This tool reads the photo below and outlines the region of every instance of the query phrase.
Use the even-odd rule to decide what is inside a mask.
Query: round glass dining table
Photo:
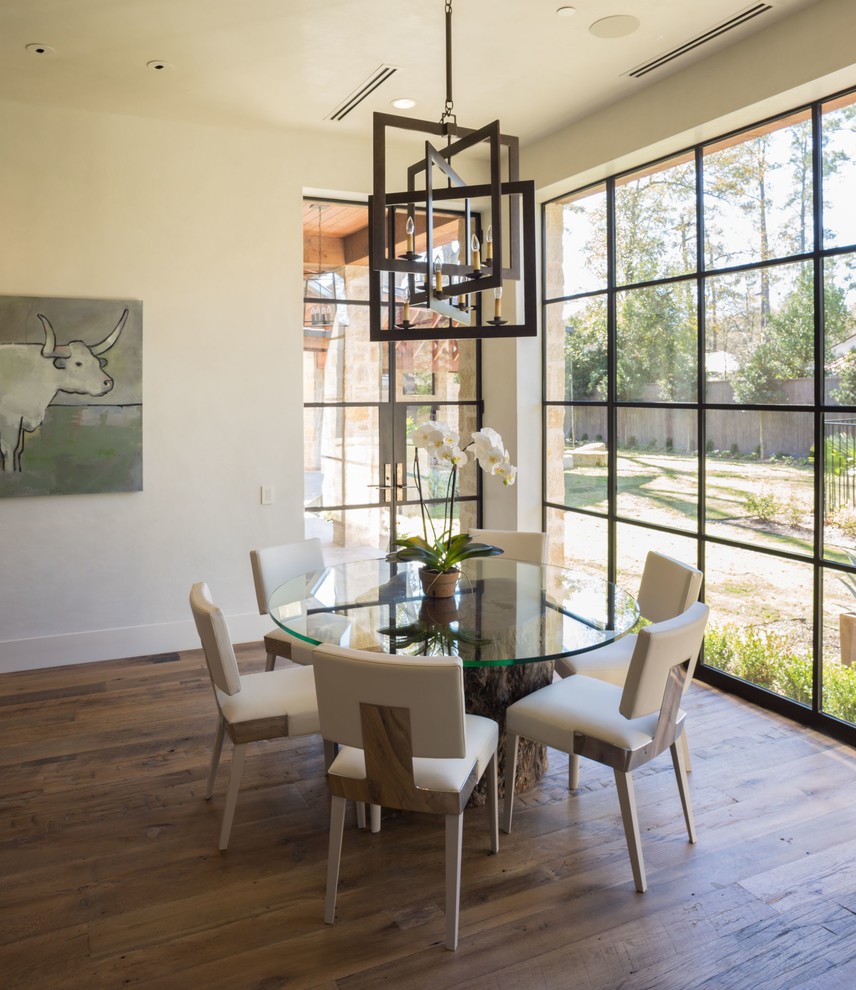
[[[393,654],[426,655],[452,654],[460,656],[465,667],[516,665],[552,660],[597,648],[625,633],[638,620],[638,607],[633,597],[612,583],[558,566],[520,562],[500,556],[465,560],[454,598],[441,599],[423,596],[419,575],[420,565],[376,559],[342,562],[288,582],[276,589],[269,601],[270,616],[287,632],[311,644],[333,644]]]
[[[623,635],[638,621],[638,606],[633,597],[612,583],[559,566],[519,562],[498,556],[464,561],[455,595],[447,600],[424,596],[419,577],[420,565],[376,559],[342,562],[295,579],[277,588],[269,600],[270,615],[282,629],[312,645],[329,644],[389,654],[460,656],[463,662],[466,711],[495,719],[500,725],[500,765],[504,758],[504,710],[516,700],[550,683],[555,659],[590,651]],[[518,755],[516,791],[528,791],[547,769],[546,747],[521,738]],[[482,786],[471,797],[471,803],[480,804],[485,800]]]

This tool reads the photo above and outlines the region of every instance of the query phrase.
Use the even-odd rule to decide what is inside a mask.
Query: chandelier
[[[439,123],[377,112],[373,116],[373,192],[369,199],[370,337],[374,341],[529,336],[536,335],[535,260],[535,182],[519,180],[519,139],[501,132],[499,120],[475,130],[457,125],[452,94],[452,2],[445,0],[446,66],[446,101]],[[422,153],[407,169],[405,189],[388,189],[386,142],[390,130],[407,131],[422,136]],[[460,212],[464,229],[457,258],[443,260],[434,246],[434,220],[436,210]],[[489,172],[485,181],[469,182],[462,176],[465,152],[487,149]],[[424,223],[424,250],[416,252],[417,218]],[[503,302],[507,312],[517,312],[522,301],[523,323],[503,319]],[[438,315],[427,321],[411,320],[417,306]],[[502,294],[509,281],[516,290],[511,306]],[[483,233],[479,216],[489,211],[489,224]],[[484,174],[484,162],[479,158],[475,166]]]

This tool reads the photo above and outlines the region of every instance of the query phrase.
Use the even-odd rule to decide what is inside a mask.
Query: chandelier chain
[[[452,0],[445,0],[444,10],[445,14],[446,67],[446,98],[444,107],[439,124],[455,126],[456,121],[452,91]]]

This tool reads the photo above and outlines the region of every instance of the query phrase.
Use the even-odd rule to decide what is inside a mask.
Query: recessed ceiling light
[[[155,71],[161,71],[168,70],[173,68],[172,64],[162,60],[152,60],[146,63],[147,67]]]
[[[615,15],[603,18],[590,25],[589,32],[596,37],[613,39],[626,36],[635,32],[640,26],[640,21],[636,17],[629,15]]]
[[[54,49],[51,47],[43,44],[35,43],[30,43],[25,46],[26,50],[32,54],[41,55],[50,55],[54,53]]]
[[[571,6],[563,6],[558,8],[556,12],[558,16],[563,17],[568,17],[573,16],[576,12],[576,8]]]
[[[398,98],[391,101],[392,106],[397,109],[412,109],[416,104],[414,100],[409,98]]]

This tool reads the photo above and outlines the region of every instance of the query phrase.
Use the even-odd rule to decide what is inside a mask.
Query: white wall
[[[148,653],[198,646],[186,602],[191,582],[206,579],[229,617],[236,639],[253,639],[269,624],[256,614],[248,555],[250,547],[302,537],[302,198],[304,184],[345,190],[369,188],[369,146],[300,135],[187,126],[156,121],[0,104],[0,294],[141,298],[144,306],[144,490],[139,494],[0,499],[0,671]],[[260,484],[275,485],[276,504],[260,506]]]

